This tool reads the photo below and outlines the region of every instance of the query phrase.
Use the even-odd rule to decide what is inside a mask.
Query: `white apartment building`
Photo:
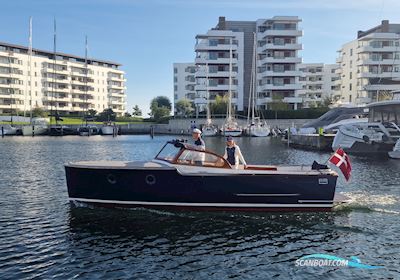
[[[339,51],[339,57],[337,61],[341,67],[336,71],[340,74],[339,89],[338,88],[342,103],[362,104],[380,100],[389,96],[391,91],[400,89],[400,24],[389,24],[389,21],[383,20],[380,25],[366,31],[358,31],[357,39],[345,44]]]
[[[35,107],[39,107],[49,111],[57,111],[60,115],[81,114],[90,109],[100,112],[107,108],[111,108],[120,116],[126,111],[126,81],[124,71],[120,70],[120,64],[112,62],[88,58],[87,74],[86,71],[85,58],[68,54],[56,53],[56,60],[53,53],[44,50],[32,49],[31,63],[29,66],[30,55],[27,47],[0,42],[0,114],[8,114],[25,111],[29,111]]]
[[[299,66],[299,70],[302,72],[302,76],[300,78],[300,83],[303,89],[299,90],[298,96],[302,98],[304,108],[308,108],[315,107],[324,102],[327,97],[333,101],[337,101],[338,97],[336,96],[337,90],[336,92],[337,86],[336,84],[339,79],[339,74],[336,72],[340,65],[336,64],[310,63],[308,65],[304,63]]]
[[[218,96],[226,96],[231,90],[233,107],[237,111],[243,111],[247,110],[250,89],[254,43],[254,36],[256,36],[257,76],[256,80],[257,88],[257,105],[262,108],[268,109],[270,103],[278,99],[289,104],[289,108],[296,109],[302,107],[302,100],[298,95],[300,88],[299,80],[301,73],[297,66],[302,62],[298,52],[303,48],[298,39],[303,35],[298,25],[301,20],[297,17],[285,16],[279,16],[268,19],[260,19],[256,21],[226,21],[224,17],[220,17],[217,25],[204,34],[197,35],[195,49],[196,55],[195,62],[196,68],[195,77],[196,81],[194,98],[190,98],[196,106],[197,111],[203,110],[207,100],[207,92],[208,90],[210,103]],[[178,99],[182,96],[191,95],[187,92],[178,94]]]
[[[302,98],[298,96],[299,92],[302,88],[299,79],[302,74],[299,70],[299,65],[302,61],[299,52],[302,48],[302,44],[299,42],[302,32],[299,28],[300,19],[295,16],[276,16],[269,19],[261,19],[257,20],[257,79],[257,90],[258,96],[257,105],[269,109],[271,102],[282,101],[288,104],[289,108],[296,110],[302,106]]]
[[[196,65],[193,63],[173,63],[174,79],[174,106],[176,102],[182,99],[187,99],[193,102],[195,101],[196,92],[195,91],[196,80],[195,79]]]
[[[208,97],[211,103],[218,96],[224,96],[231,92],[232,99],[232,104],[235,110],[243,111],[244,89],[243,70],[244,58],[243,54],[244,42],[244,37],[243,32],[235,32],[228,30],[210,30],[205,34],[196,36],[197,41],[195,47],[196,55],[195,62],[197,69],[195,74],[196,82],[195,88],[196,94],[194,102],[197,108],[202,109],[207,102]],[[206,96],[208,91],[209,97]]]

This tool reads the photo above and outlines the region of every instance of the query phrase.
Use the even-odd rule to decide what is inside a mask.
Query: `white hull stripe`
[[[234,195],[238,196],[253,197],[260,197],[258,196],[265,197],[271,197],[280,196],[278,197],[285,196],[297,196],[301,195],[296,193],[294,194],[278,194],[270,193],[272,194],[253,193],[255,194],[247,193],[239,193]]]
[[[159,202],[137,201],[131,201],[109,200],[96,199],[78,198],[69,198],[70,201],[84,202],[91,203],[106,203],[110,204],[131,205],[156,206],[170,206],[193,207],[218,207],[249,208],[253,207],[254,208],[290,208],[294,207],[307,208],[311,207],[314,208],[329,208],[333,207],[333,203],[330,201],[326,201],[329,203],[321,204],[277,204],[255,203],[198,203],[176,202]]]

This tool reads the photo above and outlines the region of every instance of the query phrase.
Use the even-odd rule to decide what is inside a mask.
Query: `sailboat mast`
[[[229,59],[229,76],[228,95],[228,102],[227,119],[230,120],[231,118],[231,117],[232,111],[231,113],[232,107],[232,103],[231,105],[232,99],[232,94],[231,90],[232,86],[232,37],[229,38],[230,42]]]
[[[206,73],[206,90],[207,106],[207,122],[209,122],[211,118],[210,110],[209,93],[209,86],[208,88],[209,82],[209,78],[208,73],[209,75],[209,69],[208,64],[207,62],[205,67]]]
[[[257,34],[253,33],[254,38],[253,47],[253,59],[252,64],[253,62],[252,73],[253,78],[252,81],[252,121],[254,124],[255,118],[255,103],[256,85],[256,71],[257,67],[256,54],[256,35]]]
[[[30,17],[29,28],[29,50],[28,48],[29,55],[28,59],[29,67],[29,89],[30,107],[30,122],[32,122],[32,17]]]
[[[88,58],[87,60],[88,52],[88,43],[87,34],[85,37],[85,98],[84,111],[84,115],[86,122],[86,126],[88,125],[87,114],[87,107],[86,109],[87,103],[87,94],[88,90],[87,86],[88,82]]]
[[[53,57],[54,61],[53,68],[52,87],[52,93],[51,112],[51,116],[52,114],[55,119],[56,123],[56,126],[58,122],[57,119],[58,112],[57,114],[57,105],[56,106],[56,113],[54,114],[53,113],[53,105],[55,97],[55,92],[56,74],[57,61],[56,52],[56,20],[54,17],[54,23],[53,27],[54,31],[53,38]],[[50,127],[51,125],[51,120],[52,118],[50,116]],[[57,104],[58,103],[56,101],[55,104]]]

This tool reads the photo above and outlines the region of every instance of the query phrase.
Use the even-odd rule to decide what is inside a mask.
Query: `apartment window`
[[[177,80],[177,77],[174,77],[174,81],[176,84]]]
[[[350,56],[354,55],[353,54],[353,49],[350,49]]]
[[[349,78],[352,79],[352,72],[349,73]]]
[[[352,84],[350,82],[349,87],[350,92],[352,89]]]
[[[352,102],[352,95],[349,95],[349,102]]]
[[[176,84],[174,87],[174,91],[177,91],[178,90],[178,86]]]

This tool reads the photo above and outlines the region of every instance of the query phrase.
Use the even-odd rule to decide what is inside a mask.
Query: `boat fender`
[[[154,175],[150,174],[148,174],[147,176],[146,174],[145,180],[146,184],[150,185],[154,185],[156,182],[156,177]]]
[[[367,135],[363,135],[363,137],[362,138],[365,143],[369,143],[370,141],[369,137]]]
[[[389,141],[389,138],[385,133],[382,137],[382,141],[385,142]]]
[[[114,183],[115,185],[117,181],[115,175],[111,174],[108,174],[107,176],[107,180],[109,183],[114,185]]]

